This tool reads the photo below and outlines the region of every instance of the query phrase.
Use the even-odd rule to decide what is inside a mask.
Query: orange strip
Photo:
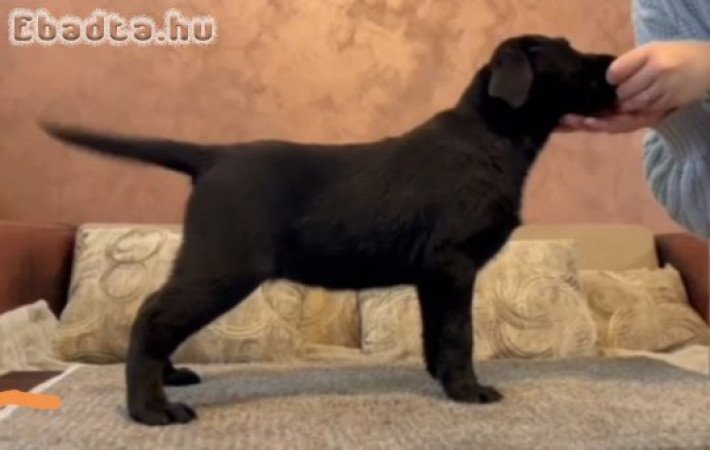
[[[0,391],[0,407],[8,405],[14,405],[37,409],[51,410],[58,409],[61,405],[61,400],[57,395],[31,393],[17,390]]]

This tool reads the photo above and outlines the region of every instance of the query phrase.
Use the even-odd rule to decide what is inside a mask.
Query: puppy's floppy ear
[[[498,98],[504,101],[514,108],[519,108],[527,101],[534,76],[532,68],[528,59],[524,52],[518,48],[509,47],[507,48],[502,48],[494,58],[491,65],[491,76],[488,87],[488,93],[491,97]]]

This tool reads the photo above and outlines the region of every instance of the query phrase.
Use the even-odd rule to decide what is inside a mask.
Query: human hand
[[[616,112],[605,117],[597,118],[569,115],[564,118],[556,131],[562,132],[581,131],[591,132],[624,133],[654,126],[674,110],[700,98],[710,90],[710,43],[695,41],[674,41],[672,42],[658,42],[639,47],[617,58],[609,68],[607,76],[609,82],[617,87],[618,107]]]
[[[587,117],[575,115],[566,115],[562,120],[560,125],[556,131],[561,132],[570,132],[579,131],[605,133],[615,134],[620,133],[626,133],[653,126],[665,118],[671,111],[657,111],[623,112],[619,111],[610,115],[602,117]]]
[[[616,59],[609,68],[607,75],[608,81],[617,87],[620,111],[627,113],[635,112],[642,113],[641,117],[635,116],[635,122],[626,117],[622,118],[625,124],[643,124],[645,118],[653,121],[657,116],[650,111],[666,111],[680,107],[699,99],[710,90],[710,43],[699,41],[672,41],[651,43],[632,50]]]

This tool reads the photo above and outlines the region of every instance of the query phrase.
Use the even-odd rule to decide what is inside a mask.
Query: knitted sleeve
[[[654,195],[673,219],[690,231],[706,238],[710,237],[710,108],[706,99],[687,106],[676,111],[647,133],[644,143],[644,158],[645,174]],[[674,0],[634,0],[633,20],[638,44],[642,45],[652,41],[687,39],[689,30],[677,26],[683,5],[689,2]],[[698,36],[696,38],[710,38],[710,36]]]

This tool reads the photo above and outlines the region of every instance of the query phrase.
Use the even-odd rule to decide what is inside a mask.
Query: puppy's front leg
[[[455,280],[448,277],[427,280],[418,286],[424,326],[424,344],[428,370],[435,373],[449,398],[458,401],[476,403],[490,403],[502,399],[502,395],[494,388],[480,385],[475,375],[473,364],[473,334],[471,310],[473,285],[473,281]]]

